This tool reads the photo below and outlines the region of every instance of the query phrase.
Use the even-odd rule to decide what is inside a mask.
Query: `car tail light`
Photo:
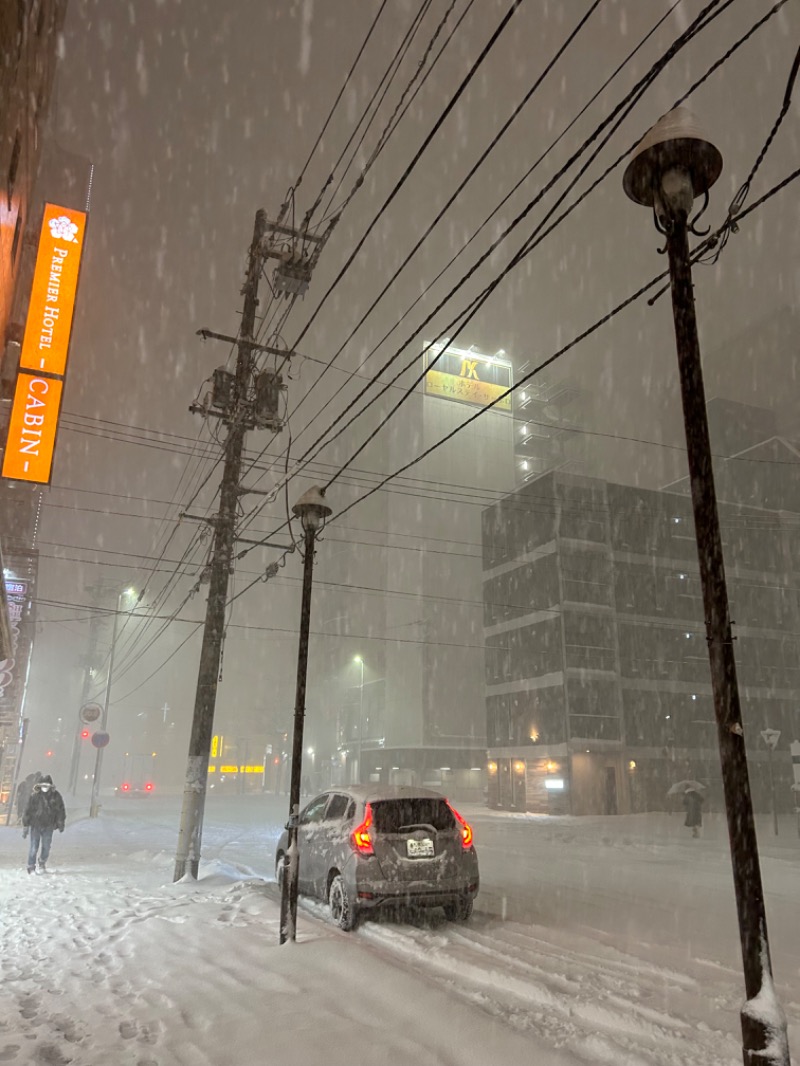
[[[153,790],[154,786],[152,782],[147,782],[144,787],[145,791],[149,792]]]
[[[122,784],[121,789],[122,791],[126,792],[130,790],[130,786],[127,782]]]
[[[374,851],[369,829],[372,824],[372,811],[371,806],[368,802],[366,805],[364,821],[351,832],[351,842],[356,851],[363,855],[373,855]]]
[[[471,827],[453,806],[447,803],[451,810],[459,825],[462,841],[462,848],[467,849],[473,845],[473,831]]]

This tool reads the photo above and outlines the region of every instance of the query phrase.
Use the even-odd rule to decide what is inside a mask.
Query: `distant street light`
[[[353,657],[353,661],[360,666],[360,680],[359,691],[360,695],[359,704],[359,718],[358,749],[357,766],[355,778],[355,783],[359,783],[362,779],[363,728],[363,700],[364,678],[364,660],[359,654]]]
[[[101,734],[106,734],[109,708],[116,643],[118,635],[118,621],[121,613],[126,613],[124,603],[136,597],[136,590],[129,587],[119,593],[116,611],[114,615],[111,645],[102,714],[97,732]],[[100,808],[99,800],[101,775],[105,745],[97,747],[90,803],[89,817],[94,818],[98,816]],[[133,603],[130,608],[135,607],[137,603]]]
[[[293,738],[287,849],[282,870],[279,944],[296,939],[296,926],[299,858],[298,849],[298,829],[303,749],[303,739],[313,568],[316,534],[332,511],[324,499],[323,491],[315,485],[305,493],[293,507],[293,513],[300,519],[304,532],[304,563]]]
[[[706,196],[722,170],[721,153],[700,132],[691,113],[681,107],[662,117],[640,143],[622,179],[625,191],[632,200],[653,209],[656,227],[666,238],[692,497],[722,775],[731,852],[747,1000],[741,1011],[744,1064],[766,1063],[790,1066],[786,1022],[777,1004],[767,1018],[764,1001],[774,996],[763,893],[747,765],[707,420],[705,398],[695,312],[688,235],[694,226],[690,217],[695,196]]]

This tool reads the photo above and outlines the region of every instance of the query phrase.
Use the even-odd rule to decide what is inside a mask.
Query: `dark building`
[[[44,201],[82,186],[84,207],[87,164],[66,166],[67,156],[52,141],[47,128],[50,99],[58,56],[58,46],[68,0],[22,0],[0,4],[0,170],[4,187],[0,195],[0,439],[4,446],[17,370]],[[24,737],[24,697],[34,637],[35,601],[38,560],[36,542],[42,499],[40,486],[0,480],[0,542],[10,645],[0,665],[0,804],[8,802]]]
[[[496,807],[547,812],[622,813],[664,808],[669,785],[687,777],[707,782],[710,802],[721,802],[721,781],[692,512],[684,482],[659,492],[551,471],[483,511],[483,543],[489,803]],[[717,481],[741,698],[756,809],[768,810],[767,750],[759,733],[768,728],[782,731],[775,759],[779,807],[792,807],[789,743],[800,735],[797,689],[800,676],[800,495],[793,470],[800,455],[788,441],[761,435],[772,430],[765,412],[714,401],[708,409],[717,452],[730,458],[717,460]],[[746,448],[736,452],[731,426],[737,425]]]
[[[4,188],[0,198],[0,336],[7,340],[12,317],[12,303],[19,274],[26,234],[36,230],[35,201],[34,192],[42,147],[57,56],[58,39],[66,13],[66,0],[22,0],[0,4],[0,167]]]

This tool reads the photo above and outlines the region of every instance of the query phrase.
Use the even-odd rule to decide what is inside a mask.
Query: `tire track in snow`
[[[683,1066],[690,1060],[697,1066],[732,1066],[741,1062],[738,1028],[738,1002],[708,1004],[698,1011],[703,989],[693,977],[648,964],[595,944],[579,949],[562,948],[544,939],[544,930],[477,918],[462,927],[432,920],[394,924],[366,920],[356,935],[368,940],[375,948],[398,959],[429,979],[445,983],[453,992],[524,1031],[532,1032],[556,1049],[566,1049],[592,1063],[634,1066]],[[721,1031],[709,1025],[706,1014],[718,1019],[726,1009],[731,1012],[731,1031]]]

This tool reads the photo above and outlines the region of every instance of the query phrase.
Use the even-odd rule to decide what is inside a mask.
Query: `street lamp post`
[[[118,619],[123,610],[123,604],[125,600],[135,595],[134,589],[127,588],[118,594],[117,607],[114,617],[108,668],[102,714],[99,725],[99,733],[107,732],[107,727],[116,643],[118,635]],[[104,746],[98,746],[95,763],[90,802],[89,818],[94,818],[98,816],[100,808],[99,798],[101,773],[103,764]]]
[[[287,850],[280,875],[281,895],[279,944],[296,940],[296,926],[299,858],[298,849],[298,828],[303,750],[303,739],[313,568],[316,534],[332,510],[325,502],[322,490],[315,486],[305,493],[293,507],[293,513],[300,519],[304,532],[304,564],[293,737]]]
[[[355,655],[353,661],[360,665],[360,682],[359,691],[360,695],[359,704],[359,721],[358,744],[357,771],[355,783],[359,783],[362,778],[363,729],[363,698],[364,676],[364,661],[361,655]]]
[[[675,332],[708,649],[747,999],[741,1010],[744,1064],[752,1066],[758,1063],[790,1066],[786,1021],[773,997],[771,966],[764,901],[742,723],[719,522],[713,474],[688,243],[691,210],[695,196],[705,195],[722,170],[721,154],[700,132],[691,113],[678,107],[658,121],[641,142],[626,169],[623,184],[629,198],[653,209],[657,228],[665,236],[669,262]]]

